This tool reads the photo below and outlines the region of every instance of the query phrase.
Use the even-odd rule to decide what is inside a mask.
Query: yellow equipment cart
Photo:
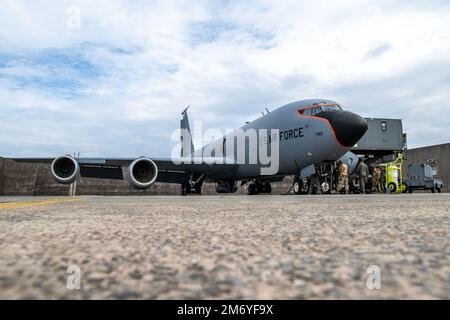
[[[403,182],[403,154],[398,152],[396,160],[388,163],[380,164],[380,166],[384,167],[386,176],[386,182],[385,189],[390,193],[402,193],[407,191],[407,187]]]

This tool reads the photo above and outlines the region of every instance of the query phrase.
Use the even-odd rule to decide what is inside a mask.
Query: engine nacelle
[[[51,171],[53,176],[58,183],[65,184],[70,184],[74,182],[79,175],[80,171],[80,167],[78,163],[75,159],[70,156],[63,156],[57,158],[52,162],[51,167]]]
[[[127,180],[131,186],[137,189],[144,190],[150,188],[155,182],[157,178],[158,174],[158,170],[157,166],[151,159],[145,158],[140,158],[131,163],[128,169]]]

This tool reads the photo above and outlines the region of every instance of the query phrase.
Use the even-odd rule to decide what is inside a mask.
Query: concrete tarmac
[[[0,198],[0,299],[378,299],[450,299],[450,194],[410,194],[404,195],[296,196],[206,196],[175,197],[169,196],[122,197],[36,198]],[[76,289],[79,270],[80,289]]]

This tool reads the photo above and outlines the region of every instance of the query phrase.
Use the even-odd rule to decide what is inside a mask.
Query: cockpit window
[[[338,105],[323,105],[325,106],[321,106],[323,112],[324,111],[331,111],[342,110],[342,108]]]
[[[321,104],[323,105],[318,105],[311,107],[309,107],[299,110],[299,113],[303,115],[310,116],[314,116],[324,111],[333,111],[342,110],[342,109],[339,105],[335,104]]]
[[[322,112],[321,106],[320,108],[319,106],[317,107],[310,108],[304,109],[299,111],[301,114],[309,116],[313,116],[321,112]]]
[[[321,112],[322,112],[322,111],[321,107],[315,107],[311,109],[311,111],[313,116]]]

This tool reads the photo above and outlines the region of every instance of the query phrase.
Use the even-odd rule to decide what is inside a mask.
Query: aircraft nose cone
[[[354,146],[363,136],[366,132],[368,128],[368,124],[366,120],[362,117],[354,113],[347,111],[343,110],[341,111],[335,112],[330,122],[334,129],[336,136],[338,140],[343,146],[350,147]]]

